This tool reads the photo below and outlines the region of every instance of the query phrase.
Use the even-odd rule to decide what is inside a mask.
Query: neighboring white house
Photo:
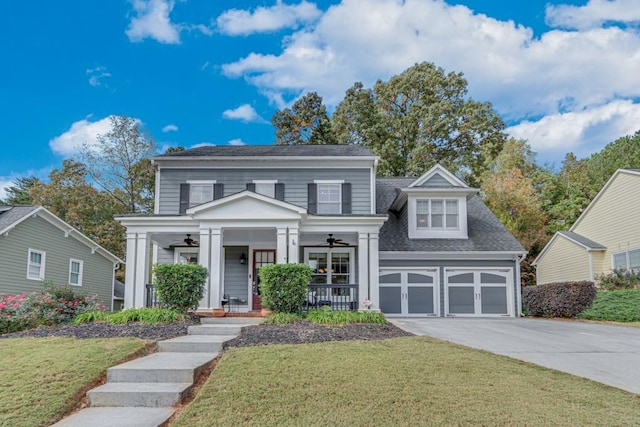
[[[145,306],[150,263],[190,262],[204,265],[210,274],[199,310],[219,308],[224,300],[233,299],[241,312],[260,308],[259,286],[257,272],[261,266],[274,263],[307,263],[315,269],[312,284],[327,286],[320,294],[321,302],[328,305],[347,299],[349,308],[361,307],[365,298],[388,315],[443,316],[517,316],[520,312],[520,263],[526,252],[477,196],[478,190],[470,187],[439,165],[418,178],[376,178],[377,158],[366,148],[354,145],[271,146],[206,146],[155,157],[156,179],[155,213],[151,215],[122,215],[115,218],[127,228],[127,262],[125,307]]]

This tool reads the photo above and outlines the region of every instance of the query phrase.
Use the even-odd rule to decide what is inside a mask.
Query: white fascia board
[[[468,188],[468,185],[445,168],[439,164],[436,164],[429,170],[409,185],[409,188],[416,187],[421,185],[436,174],[440,174],[449,182],[453,185],[456,186]]]
[[[607,250],[598,248],[594,249],[587,246],[573,239],[566,235],[561,232],[556,232],[536,258],[534,260],[531,265],[536,266],[543,257],[556,241],[559,236],[578,246],[584,249],[588,252],[595,251],[603,251]]]
[[[40,206],[36,209],[23,216],[23,217],[15,221],[8,226],[1,230],[0,231],[0,236],[10,231],[16,227],[17,225],[30,218],[30,217],[34,217],[38,214],[37,213],[44,209],[44,208]],[[74,228],[70,226],[69,226],[69,228]],[[65,230],[65,232],[67,231],[69,230]]]
[[[496,251],[492,252],[472,251],[446,252],[420,251],[380,251],[379,256],[380,260],[462,260],[515,260],[522,256],[526,256],[527,251]]]
[[[92,250],[92,253],[98,252],[106,258],[115,263],[119,263],[124,264],[124,261],[119,258],[70,225],[43,207],[39,207],[36,211],[31,212],[27,217],[37,215],[44,219],[51,224],[57,227],[67,235],[72,237],[79,241]],[[21,221],[25,219],[24,217]]]

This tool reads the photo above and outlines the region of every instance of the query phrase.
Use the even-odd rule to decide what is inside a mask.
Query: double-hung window
[[[28,252],[27,279],[36,280],[44,280],[46,252],[30,249],[29,248]]]
[[[212,201],[214,197],[214,187],[215,181],[188,181],[189,187],[189,207],[191,207]]]
[[[613,255],[613,269],[618,270],[622,269],[625,270],[640,271],[640,249],[636,249],[632,250],[619,253]]]
[[[317,214],[341,214],[342,212],[341,205],[342,207],[342,193],[341,195],[342,182],[317,182]]]
[[[69,276],[69,285],[82,286],[83,266],[83,261],[75,259],[70,259]]]
[[[457,199],[418,199],[416,202],[416,227],[419,229],[444,230],[457,230],[459,227],[459,211]]]
[[[275,185],[278,181],[270,180],[254,180],[253,183],[255,186],[255,192],[275,199]]]
[[[336,296],[340,296],[349,295],[349,288],[340,288],[339,285],[346,285],[351,284],[355,280],[354,273],[355,252],[353,248],[305,248],[305,263],[312,268],[313,272],[311,284],[320,284],[335,285],[331,291],[331,295]]]

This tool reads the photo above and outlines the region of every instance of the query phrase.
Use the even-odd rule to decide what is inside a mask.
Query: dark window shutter
[[[352,214],[352,198],[351,183],[342,183],[342,214]]]
[[[284,201],[284,194],[285,196],[284,189],[284,184],[282,183],[275,183],[275,199],[282,201]]]
[[[190,186],[188,183],[183,183],[181,184],[180,185],[180,196],[179,213],[181,214],[185,214],[187,209],[189,208],[189,204]]]
[[[317,213],[317,184],[313,183],[309,183],[308,186],[308,213],[314,214]]]
[[[246,190],[250,191],[255,192],[255,183],[247,183],[246,186]]]
[[[214,184],[214,200],[220,199],[220,198],[224,197],[224,187],[222,183],[218,183]]]

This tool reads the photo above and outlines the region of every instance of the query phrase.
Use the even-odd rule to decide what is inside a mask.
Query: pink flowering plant
[[[17,296],[0,294],[0,334],[20,331],[44,325],[49,326],[71,322],[78,314],[96,310],[105,311],[107,308],[97,302],[96,296],[91,297],[70,287],[59,287],[47,282],[44,290],[39,293],[34,292],[29,294],[25,293]]]

